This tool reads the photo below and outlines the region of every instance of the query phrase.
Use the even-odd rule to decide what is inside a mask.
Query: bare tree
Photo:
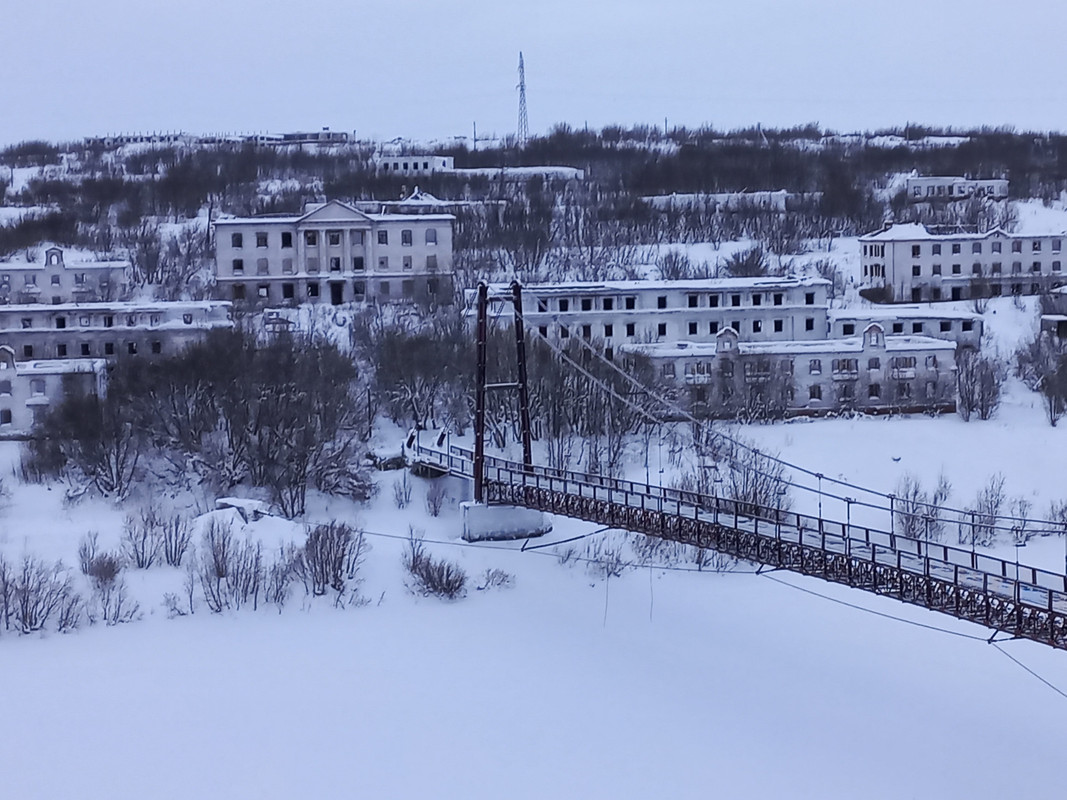
[[[1019,348],[1016,353],[1016,375],[1032,390],[1041,394],[1047,418],[1054,427],[1067,409],[1067,348],[1063,341],[1045,332],[1038,332],[1034,338]]]
[[[989,420],[999,406],[1006,370],[997,359],[979,355],[972,350],[967,349],[960,352],[957,361],[957,411],[964,420],[969,421],[976,412],[980,420]]]
[[[996,472],[979,491],[973,504],[967,508],[959,520],[959,543],[964,544],[989,546],[996,540],[998,526],[998,518],[1007,499],[1005,491],[1005,476]]]

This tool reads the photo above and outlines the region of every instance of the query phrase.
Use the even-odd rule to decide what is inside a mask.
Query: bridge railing
[[[932,575],[949,574],[964,586],[977,589],[992,585],[996,594],[1015,598],[1031,606],[1067,611],[1067,576],[972,550],[913,538],[881,530],[690,491],[536,465],[528,469],[518,462],[486,455],[486,480],[512,485],[521,485],[670,515],[700,518],[709,514],[714,521],[769,537],[848,556],[869,553],[871,559],[881,564],[885,559],[910,572]],[[411,449],[457,475],[473,477],[473,452],[451,444],[446,451],[415,445]]]

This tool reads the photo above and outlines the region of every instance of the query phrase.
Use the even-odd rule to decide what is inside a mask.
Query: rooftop
[[[981,315],[961,310],[933,308],[928,306],[916,305],[895,305],[887,308],[858,308],[832,309],[828,311],[828,317],[831,321],[840,320],[883,320],[900,318],[905,319],[942,319],[975,320],[981,319]]]
[[[681,280],[642,280],[587,282],[575,282],[527,285],[522,287],[524,292],[539,295],[573,294],[577,293],[596,294],[610,294],[641,291],[686,291],[690,292],[765,289],[769,290],[802,287],[829,286],[829,281],[821,278],[805,277],[756,277],[752,278],[724,278]],[[512,290],[509,284],[497,283],[488,285],[490,296],[510,295]]]
[[[743,355],[807,355],[860,353],[864,351],[863,337],[849,337],[851,338],[808,341],[787,341],[737,342],[737,351]],[[679,341],[669,343],[624,345],[620,350],[643,353],[654,358],[682,357],[687,356],[714,358],[718,351],[718,342],[697,342]],[[923,351],[954,351],[956,347],[954,342],[923,336],[886,335],[885,340],[886,352]]]
[[[963,232],[940,234],[930,232],[925,226],[917,223],[903,223],[901,224],[892,224],[882,230],[869,233],[858,238],[862,242],[905,241],[927,240],[940,241],[963,240],[972,241],[978,239],[1001,237],[1006,239],[1021,238],[1039,238],[1043,236],[1062,236],[1067,235],[1064,231],[1049,231],[1038,234],[1014,234],[1006,232],[999,228],[994,228],[983,233],[969,233]]]

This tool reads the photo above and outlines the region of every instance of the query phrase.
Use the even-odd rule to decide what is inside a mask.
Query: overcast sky
[[[858,0],[528,0],[458,0],[448,3],[402,0],[310,0],[301,3],[272,0],[5,0],[3,60],[7,74],[0,82],[0,141],[68,139],[112,132],[167,130],[226,132],[309,130],[328,126],[369,138],[468,136],[475,121],[480,135],[514,133],[517,116],[517,57],[525,52],[530,132],[544,132],[557,122],[598,127],[611,123],[735,127],[757,123],[782,126],[814,121],[836,130],[861,130],[906,123],[1012,125],[1019,129],[1067,130],[1067,83],[1064,79],[1066,4],[1061,0],[881,2]]]

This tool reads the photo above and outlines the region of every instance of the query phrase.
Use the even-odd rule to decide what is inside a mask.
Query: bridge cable
[[[934,631],[952,635],[977,641],[988,642],[987,638],[983,636],[978,636],[948,629],[878,611],[815,591],[777,578],[768,573],[764,572],[759,574],[767,579],[816,597],[877,616]]]
[[[1065,692],[1046,679],[1005,650],[996,642],[988,642],[996,649],[1021,668],[1052,690],[1067,700],[1067,692]]]
[[[891,494],[819,473],[763,451],[712,427],[692,414],[646,386],[606,357],[581,336],[574,336],[575,340],[595,356],[601,362],[620,375],[633,386],[662,405],[698,427],[701,431],[707,430],[714,436],[779,465],[831,483],[888,500]],[[1065,523],[1051,520],[1012,517],[998,514],[993,520],[1023,523],[1018,527],[1025,528],[1028,523],[1045,526],[1049,528],[1027,531],[1034,533],[1065,533]],[[971,511],[916,501],[907,501],[911,505],[922,506],[933,512],[953,514],[965,519],[971,515]],[[588,376],[588,372],[544,335],[535,327],[530,327],[531,331],[554,351]],[[903,513],[892,507],[852,500],[852,504],[892,513]],[[818,492],[816,488],[795,484],[789,485],[843,501],[848,498]],[[626,400],[597,381],[599,385],[618,399],[634,407]],[[993,524],[982,527],[1011,532],[1011,528],[1000,527]],[[781,479],[753,468],[755,472],[763,477]],[[558,315],[549,315],[554,321],[559,322]],[[663,420],[656,420],[657,425]]]

